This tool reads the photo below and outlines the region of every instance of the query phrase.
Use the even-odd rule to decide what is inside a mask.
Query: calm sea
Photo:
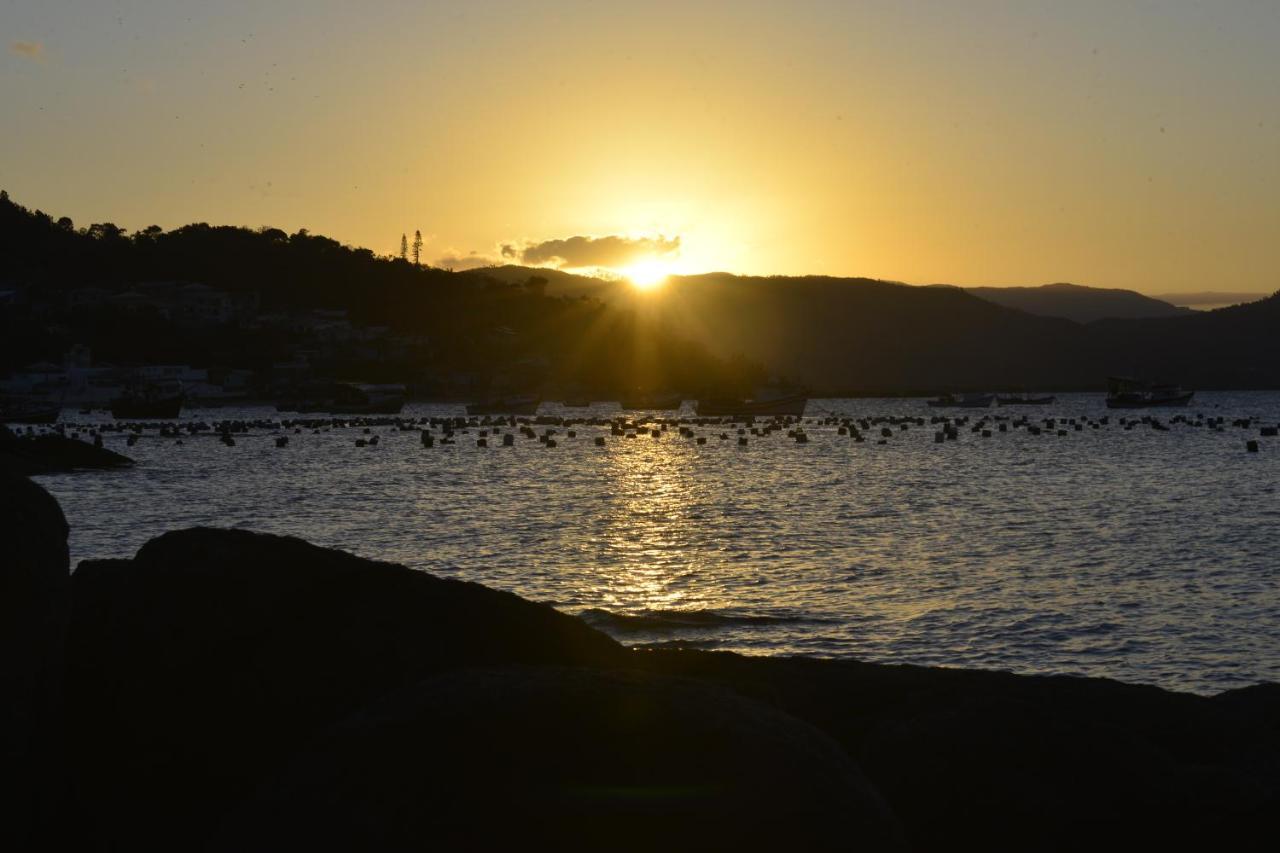
[[[607,427],[579,426],[573,439],[560,429],[555,449],[520,436],[514,447],[477,448],[474,428],[446,447],[422,448],[418,433],[387,427],[295,433],[281,450],[270,428],[256,428],[228,448],[209,435],[176,441],[150,433],[131,448],[118,433],[105,441],[140,462],[132,471],[42,477],[70,520],[73,559],[128,556],[163,531],[197,525],[247,528],[302,537],[315,543],[515,592],[585,618],[629,645],[663,645],[1108,677],[1206,693],[1280,677],[1280,439],[1261,438],[1261,453],[1246,453],[1244,442],[1280,420],[1280,393],[1201,393],[1190,409],[1150,411],[1170,428],[1122,427],[1115,411],[1108,426],[1031,435],[1022,428],[984,438],[961,427],[958,440],[935,443],[930,411],[922,400],[824,400],[810,402],[803,445],[778,432],[740,447],[732,428],[694,427],[704,446],[671,430],[660,438],[611,438]],[[952,415],[1095,419],[1107,414],[1098,395],[1066,395],[1050,407],[945,412]],[[881,443],[878,425],[861,444],[814,419],[828,415],[860,417],[919,416],[925,419]],[[183,421],[282,417],[261,408],[189,411]],[[409,405],[402,417],[461,416],[462,407]],[[1226,417],[1223,431],[1171,422],[1178,416]],[[600,404],[584,414],[609,418],[617,406]],[[585,415],[547,404],[543,414]],[[374,435],[378,444],[358,449],[354,441]],[[1247,430],[1230,422],[1255,418]]]

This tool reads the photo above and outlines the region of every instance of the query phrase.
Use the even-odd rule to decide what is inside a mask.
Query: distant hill
[[[83,227],[17,206],[0,192],[0,289],[10,293],[0,304],[0,368],[59,358],[72,344],[84,343],[101,359],[119,362],[163,360],[269,368],[317,347],[282,334],[225,327],[196,337],[169,323],[75,310],[71,293],[87,286],[117,290],[145,281],[180,280],[260,295],[264,313],[326,308],[345,310],[355,325],[387,328],[382,352],[361,355],[362,345],[335,351],[329,369],[335,372],[376,369],[389,381],[428,381],[454,375],[480,388],[508,379],[529,388],[629,389],[641,384],[695,393],[749,387],[771,372],[831,394],[922,394],[945,390],[1014,389],[1037,390],[1100,389],[1110,374],[1125,373],[1202,388],[1280,388],[1280,295],[1216,311],[1183,311],[1136,294],[1066,286],[1021,289],[1058,299],[1137,304],[1169,315],[1078,321],[1007,307],[957,287],[922,287],[865,278],[740,276],[724,273],[674,277],[653,292],[639,293],[625,283],[513,265],[457,273],[421,268],[307,233],[194,224],[166,232],[153,227],[129,234],[106,222]]]
[[[560,290],[633,303],[673,333],[700,342],[722,357],[742,356],[762,362],[777,373],[829,393],[930,393],[943,389],[1101,389],[1108,375],[1121,373],[1209,388],[1280,388],[1280,296],[1211,313],[1184,310],[1123,290],[1117,304],[1131,304],[1126,295],[1165,316],[1092,320],[1088,323],[1006,307],[954,286],[923,287],[863,278],[738,276],[725,273],[673,277],[658,290],[639,295],[627,285],[554,271],[512,266],[486,272],[516,283],[533,276],[547,278],[549,294]],[[1096,288],[1057,287],[1021,289],[1069,294],[1117,293]]]
[[[968,287],[963,289],[968,293],[999,305],[1039,316],[1066,318],[1080,323],[1087,323],[1103,319],[1134,319],[1177,316],[1189,310],[1130,290],[1089,287],[1066,283],[1056,283],[1033,287]]]
[[[1267,298],[1268,294],[1261,292],[1201,291],[1200,292],[1157,294],[1151,297],[1176,306],[1192,308],[1198,310],[1211,310],[1217,308],[1254,302]]]
[[[0,190],[0,373],[38,361],[58,362],[72,345],[89,346],[95,360],[119,364],[184,363],[213,368],[245,368],[272,375],[278,365],[306,361],[321,375],[469,389],[630,389],[640,385],[735,393],[766,378],[761,365],[717,358],[703,345],[674,336],[653,317],[639,315],[624,304],[554,294],[532,278],[550,279],[550,274],[497,277],[420,267],[301,230],[291,235],[274,228],[253,229],[197,223],[166,231],[154,226],[130,233],[109,222],[84,227],[17,204]],[[184,328],[159,311],[126,311],[108,299],[90,310],[79,296],[87,290],[119,297],[141,282],[197,282],[224,293],[255,297],[257,320],[274,317],[273,322],[229,322],[199,329]],[[338,343],[295,329],[298,318],[314,308],[341,312],[359,332]]]

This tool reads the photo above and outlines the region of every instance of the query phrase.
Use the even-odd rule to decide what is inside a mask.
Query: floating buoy
[[[287,446],[289,440],[287,436],[281,436],[276,438],[275,443],[276,448],[283,448]]]
[[[606,440],[604,436],[597,436],[594,440],[595,446],[602,447],[606,446]]]
[[[1246,444],[1246,448],[1248,452],[1255,453],[1259,451],[1259,442],[1256,440],[1249,440]]]

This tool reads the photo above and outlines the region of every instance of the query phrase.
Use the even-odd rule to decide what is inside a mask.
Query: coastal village
[[[35,398],[87,407],[105,405],[132,384],[171,381],[181,382],[187,399],[207,405],[276,397],[309,382],[333,378],[332,372],[352,366],[389,373],[421,394],[464,393],[477,381],[473,374],[454,371],[441,375],[429,370],[406,376],[404,364],[430,347],[429,335],[395,335],[388,327],[353,324],[346,310],[306,309],[263,311],[258,292],[231,293],[198,282],[156,281],[137,283],[121,289],[89,286],[62,291],[12,285],[0,288],[0,313],[29,317],[30,322],[64,333],[91,323],[104,329],[138,323],[162,323],[187,333],[208,336],[267,336],[283,344],[270,360],[241,354],[241,358],[197,363],[156,360],[121,362],[101,360],[87,343],[72,341],[58,361],[39,360],[16,367],[0,375],[0,395]],[[496,329],[495,336],[513,335],[510,329]]]

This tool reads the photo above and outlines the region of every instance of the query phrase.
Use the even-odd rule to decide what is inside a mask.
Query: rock
[[[132,459],[104,448],[96,447],[89,443],[54,435],[41,435],[0,441],[0,472],[24,475],[34,475],[66,472],[84,469],[111,469],[128,467],[134,464]]]
[[[663,849],[900,849],[900,833],[886,806],[836,743],[807,724],[725,690],[690,680],[582,669],[543,667],[452,672],[408,688],[339,724],[265,788],[258,798],[226,827],[217,850],[343,849],[347,850],[484,849],[646,850]]]
[[[92,833],[121,849],[170,849],[194,846],[190,833],[209,826],[315,734],[381,696],[448,668],[516,664],[619,665],[629,659],[623,647],[576,619],[509,594],[309,545],[301,540],[229,530],[196,529],[166,534],[146,544],[132,560],[84,561],[74,574],[69,679],[72,742],[77,750],[77,776],[96,824]]]
[[[1227,691],[1212,698],[1216,704],[1237,714],[1280,735],[1280,683],[1269,682]]]
[[[781,710],[813,723],[842,744],[902,821],[914,850],[984,849],[999,850],[1083,849],[1107,838],[1107,846],[1182,849],[1189,843],[1218,849],[1248,849],[1247,839],[1270,830],[1280,802],[1280,744],[1275,734],[1225,701],[1101,679],[1023,676],[1008,673],[795,658],[744,658],[736,655],[682,650],[647,652],[642,658],[646,671],[692,677],[731,687],[745,695],[767,699]],[[1257,709],[1265,697],[1237,704]]]
[[[0,695],[0,745],[4,746],[0,762],[6,790],[0,810],[6,847],[17,851],[53,846],[46,833],[56,822],[56,810],[62,798],[63,760],[60,752],[63,652],[68,606],[69,582],[68,527],[59,505],[44,489],[26,478],[0,472],[0,544],[4,555],[0,563]]]

